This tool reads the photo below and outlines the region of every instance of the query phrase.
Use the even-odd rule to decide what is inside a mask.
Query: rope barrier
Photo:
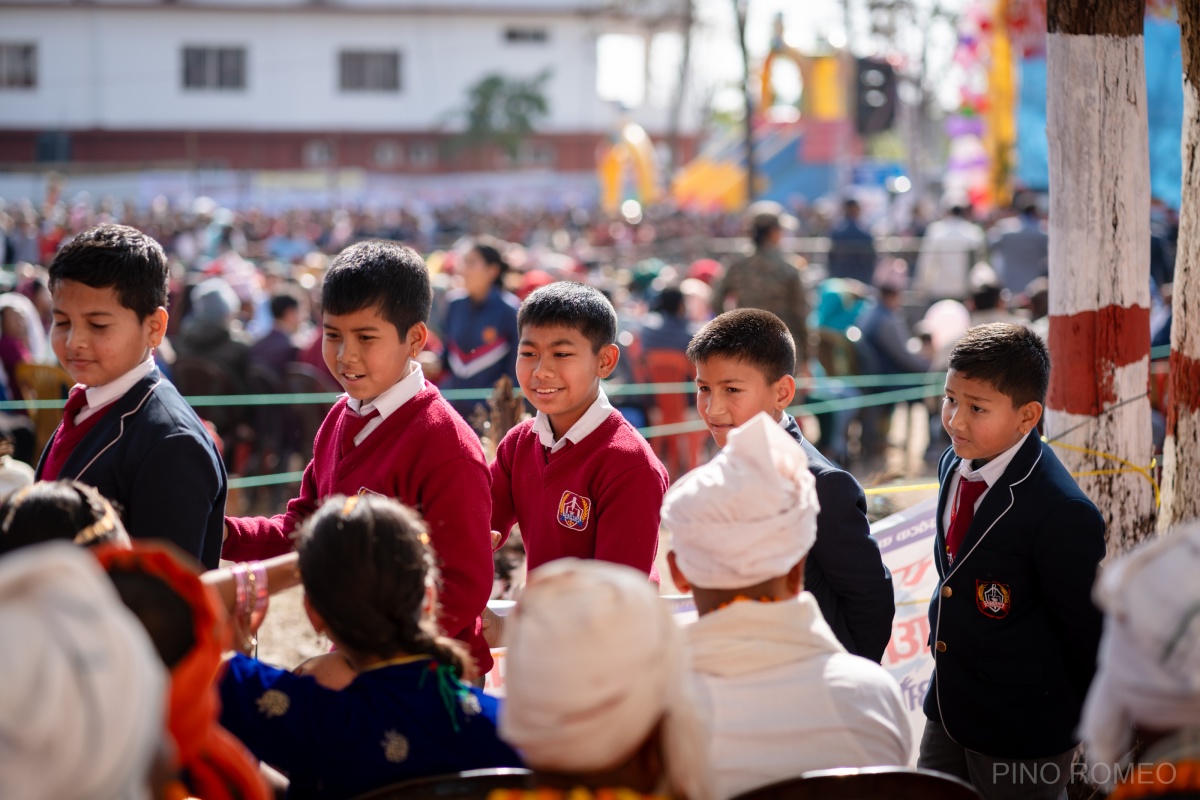
[[[802,378],[797,381],[798,389],[819,394],[822,389],[920,386],[930,386],[945,381],[945,372],[930,373],[909,373],[889,375],[868,375]],[[337,392],[279,394],[188,396],[183,399],[196,408],[211,407],[332,404],[342,394]],[[690,394],[696,390],[693,382],[621,384],[604,385],[608,396],[649,396],[661,394]],[[56,409],[64,408],[64,399],[14,400],[0,401],[0,411]],[[447,389],[439,391],[446,400],[489,400],[493,394],[492,389]],[[1171,353],[1168,344],[1151,349],[1151,359],[1165,358]],[[824,413],[828,408],[806,413]],[[514,396],[519,396],[520,390],[514,387]]]
[[[1071,474],[1075,478],[1092,476],[1133,473],[1140,475],[1149,481],[1153,490],[1156,509],[1161,505],[1161,497],[1159,484],[1155,479],[1152,471],[1157,465],[1157,459],[1153,459],[1148,467],[1142,467],[1113,454],[1066,443],[1059,440],[1052,440],[1042,436],[1042,441],[1052,446],[1061,448],[1114,461],[1125,466],[1125,469],[1104,469],[1081,472]]]

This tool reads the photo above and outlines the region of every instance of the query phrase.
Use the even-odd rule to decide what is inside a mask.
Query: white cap
[[[1091,763],[1115,763],[1132,745],[1132,724],[1164,732],[1193,725],[1200,719],[1200,580],[1200,522],[1194,522],[1144,544],[1108,566],[1097,581],[1093,598],[1106,613],[1097,669],[1084,709],[1081,730]]]
[[[560,559],[533,570],[515,611],[507,618],[506,699],[500,710],[499,736],[520,751],[532,768],[567,774],[593,774],[616,767],[632,755],[661,720],[666,775],[675,795],[701,800],[709,797],[702,728],[684,688],[686,670],[682,639],[672,616],[642,571],[606,562]]]
[[[148,796],[149,767],[165,733],[166,670],[141,624],[124,605],[92,554],[66,542],[53,542],[16,550],[0,559],[0,660],[0,792],[0,797],[28,800],[69,800],[89,798],[131,800]]]
[[[741,589],[787,574],[808,552],[816,539],[816,521],[819,509],[814,480],[801,445],[767,414],[762,413],[729,434],[726,447],[710,462],[688,473],[666,492],[661,516],[663,527],[671,533],[677,566],[692,585],[708,589]]]

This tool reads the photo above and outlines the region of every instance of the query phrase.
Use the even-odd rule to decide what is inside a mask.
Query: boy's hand
[[[493,530],[490,532],[491,540],[491,548],[493,551],[497,550],[502,539],[502,535],[499,531]]]
[[[495,648],[501,646],[504,629],[504,618],[496,615],[491,609],[485,607],[482,615],[482,630],[484,638],[490,648]]]

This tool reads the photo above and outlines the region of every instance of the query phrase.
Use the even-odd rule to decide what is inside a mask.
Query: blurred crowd
[[[682,362],[650,352],[682,353],[694,328],[724,309],[739,306],[767,307],[786,319],[804,355],[801,378],[941,371],[949,348],[970,325],[994,321],[1020,321],[1048,333],[1048,238],[1044,196],[1019,194],[1010,206],[977,218],[971,207],[948,200],[939,215],[921,206],[899,223],[889,209],[869,200],[752,207],[748,214],[696,214],[662,205],[616,216],[583,207],[566,210],[487,209],[464,205],[433,209],[234,211],[203,197],[180,209],[161,197],[145,208],[84,194],[68,200],[0,202],[0,259],[10,291],[0,296],[0,389],[6,399],[22,399],[19,363],[53,363],[46,335],[52,321],[44,266],[74,233],[107,221],[137,226],[162,243],[175,268],[169,341],[159,354],[160,364],[188,395],[334,390],[321,360],[316,292],[331,257],[352,242],[376,237],[404,241],[425,254],[436,284],[431,343],[423,359],[427,376],[445,388],[487,388],[512,365],[483,370],[460,357],[488,344],[518,301],[538,286],[561,278],[588,282],[608,294],[621,316],[623,357],[616,383],[681,382],[691,378]],[[821,416],[819,446],[838,461],[878,459],[887,447],[891,405]],[[1152,221],[1152,336],[1155,344],[1168,343],[1177,214],[1156,201]],[[262,413],[215,411],[221,435],[239,442],[256,427],[277,428],[275,451],[304,450],[302,424]],[[800,271],[804,297],[790,309],[772,307],[775,286],[753,254],[763,247]],[[662,396],[623,396],[624,409],[638,425],[684,421],[688,404]],[[496,279],[471,282],[470,256],[482,243],[495,254]],[[861,388],[825,382],[810,396],[831,400],[895,387]],[[33,453],[21,417],[7,421],[20,457]],[[478,309],[495,289],[492,316],[450,310],[466,294]],[[726,279],[727,270],[745,259],[758,285]],[[241,461],[229,465],[238,471],[262,468],[243,447]],[[674,472],[696,461],[695,446],[684,448]],[[756,233],[756,220],[779,231],[768,243]],[[457,406],[469,418],[479,402],[460,399]],[[937,424],[930,459],[944,447]]]

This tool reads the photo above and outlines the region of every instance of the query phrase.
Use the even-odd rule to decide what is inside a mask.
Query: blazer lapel
[[[1040,457],[1041,447],[1040,439],[1036,435],[1029,436],[1017,452],[1001,477],[987,492],[974,516],[959,550],[961,557],[956,560],[954,566],[955,570],[968,558],[973,550],[992,528],[1012,507],[1014,503],[1015,486],[1026,479]]]
[[[935,523],[935,559],[939,573],[943,578],[951,571],[946,552],[946,533],[943,523],[945,510],[949,495],[949,479],[958,468],[961,459],[954,454],[949,450],[940,469],[938,502]]]
[[[148,396],[163,378],[157,367],[121,397],[117,399],[92,431],[80,441],[79,446],[69,455],[62,468],[59,479],[80,479],[97,457],[106,450],[122,436],[125,429],[125,419],[129,414],[140,410]]]

